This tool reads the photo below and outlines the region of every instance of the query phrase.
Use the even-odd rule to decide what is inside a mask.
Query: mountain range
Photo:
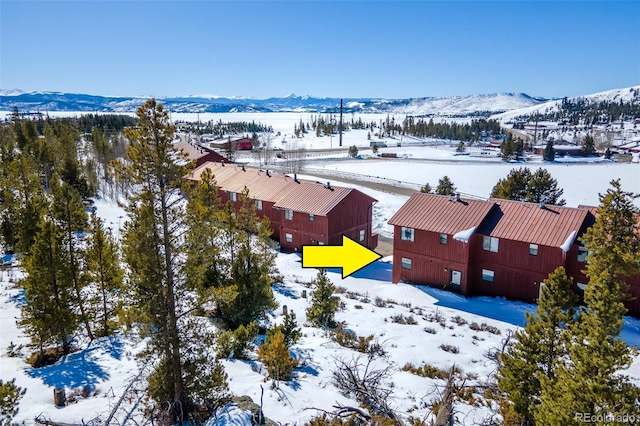
[[[404,99],[385,99],[371,98],[343,99],[343,111],[347,113],[367,112],[374,113],[384,112],[417,115],[445,115],[454,116],[487,115],[538,105],[548,99],[532,97],[523,93],[501,93],[481,95],[440,97],[427,97]],[[326,113],[339,111],[340,98],[333,98],[289,95],[285,97],[275,97],[264,99],[259,99],[236,97],[220,97],[208,95],[196,95],[192,96],[157,98],[169,111],[178,113],[231,112],[309,112]],[[24,92],[16,90],[0,90],[0,111],[10,111],[17,107],[20,111],[35,112],[65,111],[122,113],[133,112],[148,98],[144,97],[114,97],[84,94],[53,92]]]

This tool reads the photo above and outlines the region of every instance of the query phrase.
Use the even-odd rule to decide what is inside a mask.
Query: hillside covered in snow
[[[343,102],[343,111],[348,113],[357,112],[384,112],[417,115],[449,115],[453,116],[486,115],[537,105],[546,100],[519,93],[502,93],[481,95],[442,97],[425,97],[405,99],[379,99],[371,98],[349,99],[345,98]],[[284,97],[274,97],[266,99],[257,99],[237,97],[221,97],[210,95],[196,95],[192,96],[158,98],[169,111],[177,113],[271,112],[339,112],[340,98],[331,98],[289,95]],[[20,110],[32,112],[71,111],[102,112],[132,112],[142,104],[147,97],[116,97],[54,92],[22,92],[18,90],[2,90],[0,94],[0,110],[11,111],[16,107]]]

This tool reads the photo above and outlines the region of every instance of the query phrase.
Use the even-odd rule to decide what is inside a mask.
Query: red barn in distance
[[[394,227],[393,281],[428,285],[458,292],[464,295],[484,294],[532,302],[539,296],[541,284],[558,266],[564,266],[569,276],[573,278],[575,291],[581,295],[588,282],[585,273],[587,251],[578,240],[594,222],[594,208],[583,206],[575,208],[494,199],[486,200],[428,194],[414,194],[389,221]],[[632,298],[625,306],[635,315],[640,314],[640,267],[637,275],[627,278]]]
[[[268,217],[273,232],[271,237],[279,242],[283,251],[300,251],[303,245],[341,245],[343,234],[371,249],[376,249],[379,235],[372,233],[372,209],[376,200],[353,188],[334,187],[328,183],[324,184],[270,171],[245,167],[237,164],[205,163],[190,174],[187,179],[199,180],[203,171],[208,168],[212,171],[223,204],[230,201],[238,211],[242,204],[241,195],[246,187],[249,191],[249,197],[255,202],[257,214],[261,217]]]

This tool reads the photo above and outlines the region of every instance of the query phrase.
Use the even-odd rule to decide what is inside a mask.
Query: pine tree
[[[71,184],[59,180],[55,174],[52,179],[51,192],[53,196],[52,205],[52,215],[61,232],[64,245],[63,253],[64,257],[63,266],[68,270],[67,275],[70,279],[75,293],[74,299],[89,339],[94,339],[87,310],[86,301],[82,290],[86,284],[82,269],[81,259],[84,255],[84,250],[79,240],[78,233],[85,233],[87,226],[87,216],[79,192]]]
[[[358,148],[356,145],[352,145],[351,147],[350,145],[348,152],[348,156],[354,158],[358,156]]]
[[[91,218],[90,225],[90,238],[86,252],[86,279],[95,286],[95,296],[89,301],[92,306],[93,316],[97,319],[98,337],[109,336],[114,329],[123,301],[121,295],[123,291],[123,271],[120,265],[120,259],[116,240],[109,231],[105,231],[103,223],[94,213]]]
[[[439,195],[455,195],[457,189],[449,178],[446,174],[442,179],[440,179],[436,188],[435,193]]]
[[[331,328],[335,327],[334,315],[339,305],[339,297],[333,295],[335,288],[323,268],[318,273],[315,280],[311,281],[311,285],[315,285],[315,289],[312,296],[311,305],[306,311],[307,320],[319,327],[327,327]]]
[[[69,354],[71,347],[71,339],[80,319],[73,308],[73,283],[65,264],[63,235],[57,226],[49,220],[42,220],[40,224],[40,230],[36,237],[29,255],[24,258],[23,263],[27,276],[22,282],[25,292],[26,301],[21,308],[21,319],[19,323],[30,337],[33,345],[39,348],[40,353],[37,364],[41,363],[44,355],[44,349],[46,345],[60,343],[65,354]]]
[[[540,168],[531,175],[526,185],[526,194],[525,201],[533,203],[542,203],[552,205],[559,205],[561,206],[565,204],[565,200],[560,198],[563,193],[563,189],[559,188],[556,179],[554,179],[546,169]]]
[[[637,226],[638,210],[633,204],[634,194],[623,191],[618,180],[614,180],[606,194],[600,196],[600,204],[596,213],[596,222],[585,234],[582,239],[588,251],[586,274],[589,280],[584,296],[585,306],[580,313],[579,320],[571,327],[572,337],[568,352],[571,362],[561,365],[557,373],[558,380],[551,382],[543,381],[540,410],[535,415],[540,424],[566,424],[574,419],[575,413],[600,413],[604,415],[640,415],[637,402],[640,397],[640,390],[630,381],[629,377],[619,373],[630,365],[634,353],[620,337],[627,295],[624,280],[626,276],[640,272],[637,263],[640,258],[640,243]],[[609,424],[624,424],[624,422],[614,420],[602,422]]]
[[[433,191],[433,189],[429,183],[425,183],[425,185],[421,187],[420,193],[432,193]]]
[[[15,379],[4,382],[0,379],[0,425],[7,426],[12,425],[12,420],[18,412],[18,408],[19,402],[26,392],[26,389],[20,387],[15,384]]]
[[[191,408],[184,386],[182,345],[178,320],[180,311],[176,302],[180,300],[185,303],[189,300],[185,287],[181,260],[184,251],[179,236],[184,230],[184,210],[181,190],[188,163],[173,147],[174,126],[170,124],[168,113],[152,98],[137,110],[139,121],[138,127],[125,130],[130,144],[127,149],[128,163],[120,168],[120,172],[135,189],[128,195],[129,203],[127,208],[130,218],[125,225],[123,253],[129,268],[129,291],[138,319],[150,336],[151,353],[159,360],[158,369],[167,369],[155,377],[162,381],[161,385],[150,387],[151,397],[164,409],[171,413],[171,422],[185,421]]]
[[[495,198],[511,200],[522,201],[526,198],[527,188],[527,184],[531,176],[530,169],[526,168],[513,169],[510,171],[506,178],[499,180],[492,190],[490,197]]]
[[[543,159],[544,161],[553,162],[555,159],[555,153],[553,140],[549,139],[547,142],[543,155]]]
[[[590,156],[595,155],[596,151],[594,138],[590,134],[586,136],[585,137],[582,142],[582,154],[586,156]]]
[[[501,156],[503,161],[510,161],[514,159],[515,151],[515,143],[513,137],[511,133],[509,133],[506,139],[502,142],[501,147]]]
[[[543,285],[535,314],[526,314],[525,330],[517,331],[514,336],[516,342],[501,357],[501,365],[498,372],[498,385],[501,391],[506,393],[510,403],[510,407],[501,407],[503,412],[514,411],[521,420],[522,425],[534,425],[534,415],[541,393],[541,378],[555,382],[558,365],[567,354],[566,342],[567,338],[567,326],[576,320],[574,306],[578,299],[572,289],[572,281],[567,276],[563,267],[559,267],[545,280]]]
[[[280,330],[277,330],[268,337],[266,343],[262,344],[258,349],[258,357],[263,363],[268,371],[269,377],[276,381],[287,381],[291,379],[291,375],[299,362],[289,354],[289,349],[285,343],[284,336]]]

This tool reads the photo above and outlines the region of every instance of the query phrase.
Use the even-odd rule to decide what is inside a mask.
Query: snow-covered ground
[[[535,305],[488,297],[468,298],[431,288],[391,283],[391,264],[383,259],[343,280],[337,270],[329,270],[329,277],[341,290],[340,296],[344,305],[335,318],[359,336],[373,336],[382,343],[389,356],[377,362],[381,366],[392,365],[393,395],[389,403],[406,418],[410,415],[421,418],[429,415],[428,407],[442,389],[445,381],[420,377],[401,369],[407,362],[419,366],[426,364],[446,370],[454,363],[469,377],[467,384],[479,383],[489,378],[495,371],[495,363],[484,355],[493,348],[498,347],[508,331],[523,324],[524,313],[534,311]],[[0,272],[0,377],[3,381],[15,378],[18,385],[27,389],[15,421],[31,425],[36,417],[69,423],[107,417],[130,381],[140,371],[134,355],[144,346],[134,335],[121,335],[95,341],[90,345],[80,341],[82,350],[68,356],[53,366],[33,369],[23,359],[32,352],[26,346],[29,340],[16,325],[23,292],[16,283],[21,274],[14,269]],[[357,404],[340,394],[331,382],[336,359],[349,360],[362,354],[338,345],[324,329],[302,326],[303,336],[291,351],[301,361],[294,380],[272,387],[258,361],[223,360],[231,390],[235,395],[249,395],[257,402],[264,387],[264,414],[279,423],[301,424],[318,413],[314,408],[329,410],[336,403]],[[301,267],[299,254],[278,254],[277,265],[285,280],[273,288],[279,307],[268,317],[271,323],[281,322],[283,305],[295,313],[301,326],[305,321],[305,311],[311,300],[302,296],[302,290],[308,290],[305,284],[315,277],[316,270]],[[457,404],[458,424],[476,424],[495,414],[495,406],[490,404]],[[99,215],[115,228],[124,221],[125,213],[114,204],[101,200],[96,203]],[[640,320],[626,318],[622,337],[631,344],[640,344]],[[53,390],[56,386],[65,388],[68,396],[75,395],[76,401],[63,408],[53,407]],[[121,425],[128,412],[135,417],[139,415],[134,406],[136,398],[126,398],[116,416]],[[216,424],[242,424],[243,414],[229,407]],[[24,346],[17,357],[8,356],[7,349],[11,343]],[[640,381],[640,363],[636,361],[628,373]],[[391,318],[412,317],[416,324],[400,324]],[[472,330],[472,323],[496,327],[490,331]],[[459,353],[446,352],[440,345],[452,345]],[[374,192],[382,205],[390,202],[382,194]],[[482,392],[478,391],[474,396],[482,401]]]

